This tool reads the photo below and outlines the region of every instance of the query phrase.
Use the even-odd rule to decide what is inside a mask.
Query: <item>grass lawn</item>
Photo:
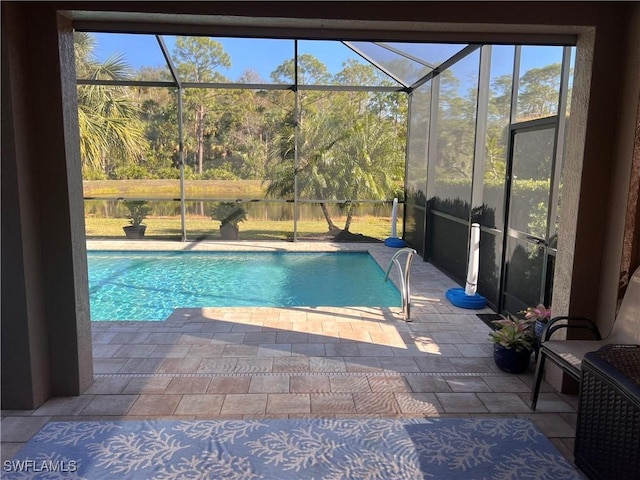
[[[293,221],[270,221],[250,218],[239,225],[240,231],[239,240],[284,240],[291,239],[293,235]],[[87,238],[125,238],[122,228],[128,224],[125,218],[102,218],[89,216],[84,219]],[[152,239],[181,239],[181,222],[179,216],[164,217],[150,216],[143,221],[147,226],[145,237]],[[391,219],[383,217],[366,216],[354,218],[350,229],[351,233],[365,235],[383,240],[389,236]],[[189,239],[220,239],[219,224],[208,217],[194,216],[188,216],[186,220],[187,235]],[[299,220],[298,225],[298,238],[318,236],[327,233],[327,223],[323,220]],[[335,218],[336,225],[344,225],[344,218]],[[401,235],[402,225],[399,221],[398,234]]]
[[[171,199],[180,197],[180,184],[178,179],[166,179],[162,180],[84,180],[84,197],[109,197],[142,198],[142,197]],[[187,198],[264,198],[264,183],[259,180],[185,180],[185,194]]]

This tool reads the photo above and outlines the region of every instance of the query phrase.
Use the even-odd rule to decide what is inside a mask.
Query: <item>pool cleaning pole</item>
[[[391,233],[391,237],[396,238],[397,236],[397,224],[396,226],[397,220],[398,202],[398,198],[394,198],[393,200],[392,209],[392,222]]]

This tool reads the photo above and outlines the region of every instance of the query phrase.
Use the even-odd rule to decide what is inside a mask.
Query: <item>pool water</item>
[[[91,319],[95,321],[136,320],[164,320],[177,308],[262,306],[267,307],[310,306],[358,306],[381,307],[399,306],[401,302],[399,291],[391,281],[384,282],[384,272],[367,252],[310,253],[276,252],[152,252],[92,251],[88,255]]]

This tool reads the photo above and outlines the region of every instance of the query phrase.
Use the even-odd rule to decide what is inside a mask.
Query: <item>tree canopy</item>
[[[408,97],[404,92],[351,91],[300,89],[297,93],[287,90],[228,88],[190,88],[184,89],[183,104],[185,176],[189,179],[216,180],[262,180],[268,196],[293,200],[295,183],[299,199],[320,202],[330,231],[349,228],[356,203],[365,200],[388,200],[403,193],[407,137]],[[84,179],[128,179],[179,178],[178,107],[177,88],[78,85],[78,106]],[[454,68],[440,72],[437,175],[439,179],[465,180],[471,182],[478,88]],[[182,81],[200,83],[230,82],[225,73],[233,61],[220,42],[204,37],[178,37],[172,55]],[[167,69],[146,67],[133,70],[119,54],[100,62],[95,59],[95,41],[90,33],[75,33],[77,78],[101,80],[171,80]],[[506,130],[511,98],[511,77],[494,78],[489,96],[485,180],[504,178]],[[317,58],[307,53],[298,57],[297,72],[299,85],[392,85],[391,79],[372,65],[349,59],[335,75]],[[527,118],[554,114],[560,71],[559,63],[527,71],[520,80],[518,113]],[[294,84],[295,64],[291,58],[278,66],[268,75],[275,84]],[[252,84],[265,83],[258,71],[246,70],[237,81]],[[327,206],[336,202],[346,217],[345,225],[337,226]],[[421,74],[402,63],[401,75],[409,77]]]

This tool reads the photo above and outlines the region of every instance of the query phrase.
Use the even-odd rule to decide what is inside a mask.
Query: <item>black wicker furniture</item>
[[[531,409],[535,411],[538,396],[544,372],[544,366],[547,358],[555,363],[576,380],[580,380],[581,365],[586,352],[595,351],[608,344],[640,344],[640,266],[635,271],[630,280],[615,321],[610,333],[606,338],[602,337],[596,325],[588,319],[562,316],[551,319],[544,328],[538,352],[534,383],[531,395]],[[590,332],[593,340],[556,340],[551,338],[554,333],[562,329],[569,331],[581,330]]]
[[[586,354],[582,363],[582,372],[574,452],[575,464],[591,479],[625,479],[640,478],[640,345],[608,345],[595,352],[590,352]]]

